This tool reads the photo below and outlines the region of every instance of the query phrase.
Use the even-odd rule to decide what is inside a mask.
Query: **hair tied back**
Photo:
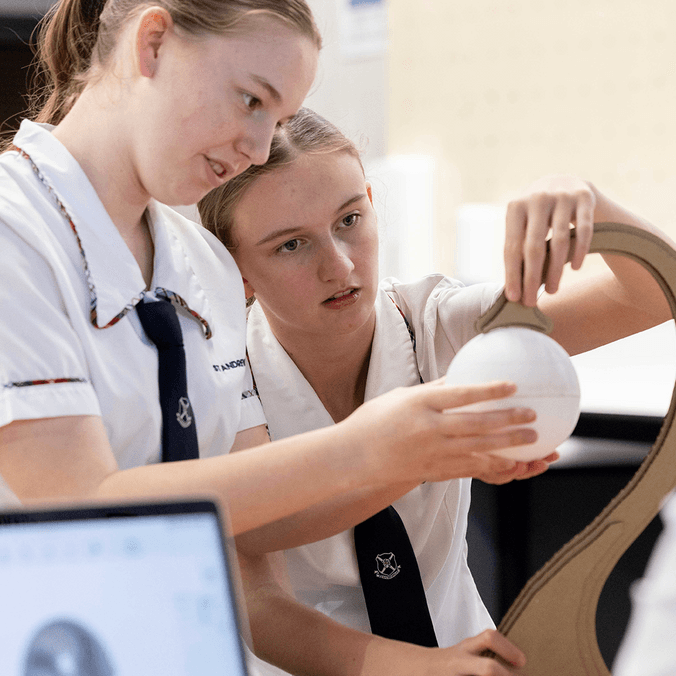
[[[83,17],[88,25],[94,27],[98,25],[99,19],[100,16],[106,3],[106,0],[82,0],[82,9]]]

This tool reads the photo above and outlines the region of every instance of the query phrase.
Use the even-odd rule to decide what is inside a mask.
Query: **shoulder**
[[[501,287],[496,284],[477,284],[466,286],[460,281],[438,274],[432,274],[410,283],[402,283],[390,278],[383,280],[380,289],[396,303],[409,324],[416,338],[418,364],[424,381],[436,379],[444,373],[453,357],[462,346],[476,335],[475,321],[489,309],[500,293]]]
[[[409,320],[422,322],[437,321],[439,317],[443,318],[450,314],[482,314],[492,305],[502,288],[496,284],[477,284],[466,286],[460,281],[440,274],[430,274],[413,282],[403,283],[393,278],[385,278],[380,285],[380,290],[392,298],[406,315]]]
[[[462,282],[447,277],[441,274],[431,274],[411,282],[402,282],[392,277],[383,279],[380,284],[380,289],[392,297],[395,301],[398,299],[405,303],[410,303],[417,306],[442,293],[447,290],[465,288]]]
[[[200,224],[184,216],[171,207],[155,202],[153,216],[161,219],[163,227],[169,228],[178,241],[193,265],[207,268],[214,266],[229,276],[240,277],[239,272],[232,256],[225,246],[210,232]]]
[[[26,161],[15,151],[8,151],[0,155],[0,218],[9,225],[13,224],[17,221],[23,221],[30,226],[34,220],[31,214],[39,204],[47,201],[41,191],[39,180],[31,169],[31,165]]]

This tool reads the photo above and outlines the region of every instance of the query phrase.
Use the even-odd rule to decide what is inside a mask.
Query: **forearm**
[[[362,490],[371,483],[377,486],[379,472],[369,465],[370,459],[360,446],[351,444],[352,435],[336,426],[272,444],[266,443],[240,453],[196,460],[146,465],[120,471],[109,445],[102,419],[96,416],[75,416],[15,422],[0,428],[0,473],[19,498],[28,505],[50,501],[145,500],[191,495],[213,497],[230,512],[234,533],[241,533],[284,518],[324,500],[329,500],[344,493]]]
[[[16,422],[0,428],[0,473],[22,502],[30,504],[61,500],[88,501],[164,499],[177,496],[205,496],[214,498],[226,508],[230,516],[234,533],[239,534],[285,518],[323,501],[360,491],[371,485],[382,491],[379,479],[382,474],[371,463],[378,463],[358,444],[352,444],[353,434],[336,426],[276,442],[259,445],[244,452],[194,460],[146,465],[120,471],[111,450],[102,420],[96,416],[74,416]]]
[[[0,427],[0,473],[21,500],[35,502],[59,499],[74,501],[159,499],[184,495],[213,496],[228,506],[235,535],[278,521],[322,503],[330,504],[340,496],[381,494],[389,487],[484,474],[487,470],[500,471],[513,467],[514,462],[491,455],[486,452],[533,441],[533,431],[518,426],[530,422],[530,412],[519,408],[491,411],[482,414],[449,416],[442,411],[475,402],[510,396],[515,386],[503,382],[456,388],[433,383],[409,388],[399,388],[370,401],[340,423],[305,434],[251,448],[244,452],[196,460],[147,465],[119,471],[102,419],[97,416],[77,416],[19,421]]]
[[[179,494],[212,495],[227,505],[234,535],[238,535],[285,518],[325,500],[350,492],[363,490],[368,480],[375,481],[372,473],[368,471],[366,457],[346,448],[347,443],[333,427],[249,449],[245,452],[204,459],[140,467],[111,473],[96,488],[94,498],[117,498],[121,499],[158,498]]]
[[[253,555],[296,547],[330,537],[356,525],[388,506],[419,484],[413,482],[396,484],[382,490],[360,489],[332,500],[328,500],[286,518],[239,535],[236,540],[238,548],[249,555]]]
[[[425,649],[410,645],[387,640],[349,628],[332,620],[325,615],[299,603],[275,581],[268,557],[247,557],[239,554],[255,651],[258,656],[293,674],[313,676],[375,676],[414,672],[414,655]]]
[[[567,271],[561,289],[553,295],[543,294],[538,301],[539,308],[553,319],[555,325],[551,337],[558,341],[571,355],[586,351],[650,328],[671,318],[671,310],[659,285],[652,276],[642,265],[628,257],[602,253],[604,264],[586,260],[581,272]],[[592,184],[586,183],[594,194],[595,204],[593,222],[614,222],[628,224],[655,235],[664,241],[666,246],[673,246],[673,242],[663,233],[647,221],[614,202],[601,193]]]
[[[448,648],[427,648],[412,644],[388,639],[358,631],[337,623],[321,613],[298,603],[289,592],[283,591],[280,577],[281,555],[248,558],[239,554],[255,651],[258,656],[290,673],[302,676],[463,676],[470,674],[493,674],[497,676],[509,676],[514,673],[509,666],[524,667],[525,661],[523,653],[495,630],[488,630]],[[482,656],[487,650],[499,656],[500,660],[494,661]]]
[[[632,225],[649,232],[659,237],[673,247],[676,245],[665,233],[644,218],[635,214],[619,204],[615,202],[602,193],[592,183],[587,182],[596,199],[596,203],[594,211],[594,223],[609,222],[614,222]]]
[[[653,325],[671,319],[671,312],[663,293],[652,275],[641,265],[625,256],[609,255],[603,254],[604,261],[612,272],[615,279],[615,287],[610,287],[607,293],[612,300],[633,310],[643,322],[642,328],[648,328],[647,324]],[[645,219],[634,214],[606,197],[592,186],[598,199],[594,217],[595,222],[617,222],[635,226],[660,238],[671,248],[676,248],[676,244],[667,235]]]

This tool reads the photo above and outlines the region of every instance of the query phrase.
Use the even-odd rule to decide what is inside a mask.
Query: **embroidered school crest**
[[[377,569],[374,572],[376,576],[381,579],[391,579],[398,575],[401,569],[401,566],[397,564],[396,559],[394,554],[390,552],[377,555],[376,560]]]
[[[191,405],[187,397],[181,397],[179,400],[179,409],[176,416],[178,422],[182,428],[187,429],[192,423],[193,419]]]

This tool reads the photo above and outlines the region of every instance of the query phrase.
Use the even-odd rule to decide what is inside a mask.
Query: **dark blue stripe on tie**
[[[403,522],[394,508],[390,506],[354,527],[354,540],[361,581],[372,633],[388,638],[430,647],[438,646],[415,554]]]
[[[177,313],[171,302],[165,299],[150,301],[143,299],[136,306],[137,312],[145,333],[158,349],[158,379],[160,402],[162,414],[162,462],[198,458],[198,447],[195,416],[188,396],[187,385],[186,360],[182,333]]]

